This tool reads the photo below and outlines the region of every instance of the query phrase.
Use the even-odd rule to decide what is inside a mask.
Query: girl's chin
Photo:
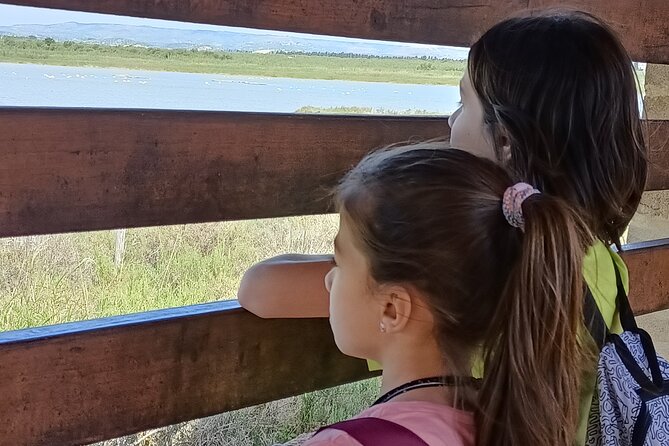
[[[368,355],[364,353],[347,343],[340,340],[335,336],[335,342],[337,347],[343,354],[354,358],[363,359],[369,359]]]

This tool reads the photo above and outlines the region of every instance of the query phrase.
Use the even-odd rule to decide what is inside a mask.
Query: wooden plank
[[[4,171],[0,199],[4,198],[2,231],[8,235],[126,226],[139,226],[237,218],[267,217],[326,211],[322,186],[330,186],[341,173],[371,147],[416,136],[431,137],[448,132],[444,119],[386,118],[355,118],[217,113],[134,112],[7,109],[7,124],[0,132],[5,151],[1,165]],[[0,123],[5,116],[0,110]]]
[[[229,219],[272,217],[325,212],[328,206],[328,191],[338,178],[372,148],[413,137],[430,138],[449,133],[444,118],[363,117],[288,115],[200,112],[27,109],[0,109],[0,235],[5,236],[111,228],[199,222]]]
[[[365,362],[345,357],[336,350],[327,321],[323,319],[261,320],[240,309],[235,300],[47,327],[0,333],[0,422],[3,445],[71,445],[103,440],[151,428],[158,427],[369,377]],[[624,257],[630,269],[632,304],[638,314],[669,308],[669,243],[669,239],[660,242],[627,246]]]
[[[664,0],[431,0],[406,1],[386,0],[313,0],[308,1],[278,0],[249,1],[244,0],[2,0],[3,3],[182,21],[299,32],[383,40],[414,42],[458,46],[468,46],[489,27],[504,18],[527,8],[570,7],[588,11],[607,20],[621,35],[623,41],[635,60],[658,63],[669,63],[669,11]]]
[[[0,334],[0,393],[2,397],[0,408],[1,444],[19,446],[84,444],[223,412],[372,376],[364,361],[343,356],[336,348],[327,320],[262,320],[240,309],[236,300],[64,325]]]
[[[327,192],[340,176],[372,148],[409,139],[424,139],[448,135],[449,129],[444,117],[362,117],[311,115],[284,115],[247,113],[4,108],[0,113],[0,237],[74,231],[203,222],[233,219],[273,217],[327,212]],[[649,121],[653,141],[650,161],[654,165],[649,185],[653,190],[669,188],[669,121]]]
[[[665,239],[626,245],[622,256],[629,269],[630,279],[630,302],[636,314],[644,314],[662,310],[669,308],[669,238]]]

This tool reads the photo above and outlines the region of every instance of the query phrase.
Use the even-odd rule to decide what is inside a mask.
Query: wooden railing
[[[569,7],[587,11],[606,19],[621,36],[626,47],[636,62],[669,63],[669,48],[666,43],[669,27],[667,22],[666,2],[662,0],[425,0],[301,0],[264,0],[258,1],[234,0],[4,0],[2,3],[181,21],[361,38],[460,46],[469,46],[476,38],[493,24],[510,15],[527,8]]]
[[[323,116],[181,111],[1,108],[0,117],[0,236],[9,236],[320,213],[329,211],[324,191],[371,148],[398,141],[448,136],[446,118]],[[83,444],[218,413],[371,376],[364,362],[345,357],[336,350],[326,320],[259,320],[230,301],[9,332],[0,334],[0,445],[26,445]],[[669,63],[669,9],[663,0],[603,0],[561,1],[539,0],[422,0],[418,1],[360,0],[259,1],[189,0],[35,0],[4,3],[197,22],[413,42],[466,45],[497,20],[523,8],[569,5],[590,11],[612,23],[637,61]],[[627,247],[624,256],[632,274],[631,294],[635,311],[643,313],[669,308],[669,239]],[[651,171],[647,188],[655,190],[669,189],[669,121],[649,121]]]
[[[324,116],[215,112],[0,108],[0,166],[7,174],[0,177],[0,237],[74,231],[322,213],[328,211],[327,192],[340,176],[372,148],[399,141],[449,136],[449,129],[446,118]],[[669,189],[669,121],[649,121],[651,171],[648,189]]]

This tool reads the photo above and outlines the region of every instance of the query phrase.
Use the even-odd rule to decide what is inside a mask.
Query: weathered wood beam
[[[0,333],[0,396],[0,444],[18,446],[85,444],[278,399],[373,376],[364,361],[346,357],[336,349],[327,320],[312,319],[294,320],[262,320],[240,309],[235,300],[12,332]]]
[[[448,134],[448,124],[443,118],[359,117],[208,112],[136,111],[14,108],[0,111],[0,236],[9,236],[97,229],[188,223],[233,219],[273,217],[325,212],[328,208],[329,188],[370,149],[414,137],[424,139]]]
[[[664,0],[504,0],[420,0],[416,1],[376,0],[311,0],[307,1],[279,0],[250,1],[246,0],[3,0],[2,3],[181,21],[361,38],[383,40],[414,42],[458,46],[468,46],[489,27],[504,18],[527,8],[565,7],[581,9],[593,13],[607,21],[621,36],[633,59],[642,62],[669,63],[669,11]]]
[[[105,110],[0,108],[0,237],[74,231],[175,224],[320,213],[328,211],[328,189],[371,148],[410,139],[425,139],[448,135],[449,129],[444,117],[391,117],[257,114],[252,113]],[[669,189],[669,121],[649,121],[651,140],[651,164],[650,189]]]
[[[629,269],[630,281],[630,301],[635,313],[639,315],[669,309],[669,238],[664,239],[625,245],[622,256]]]

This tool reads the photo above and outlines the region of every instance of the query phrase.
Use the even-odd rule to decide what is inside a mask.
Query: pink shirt
[[[408,402],[389,402],[370,407],[355,417],[375,417],[385,419],[401,425],[409,429],[420,437],[431,446],[475,446],[475,427],[473,414],[436,403],[410,401]],[[328,429],[316,435],[305,442],[303,446],[361,446],[358,442],[344,432],[332,429]]]

